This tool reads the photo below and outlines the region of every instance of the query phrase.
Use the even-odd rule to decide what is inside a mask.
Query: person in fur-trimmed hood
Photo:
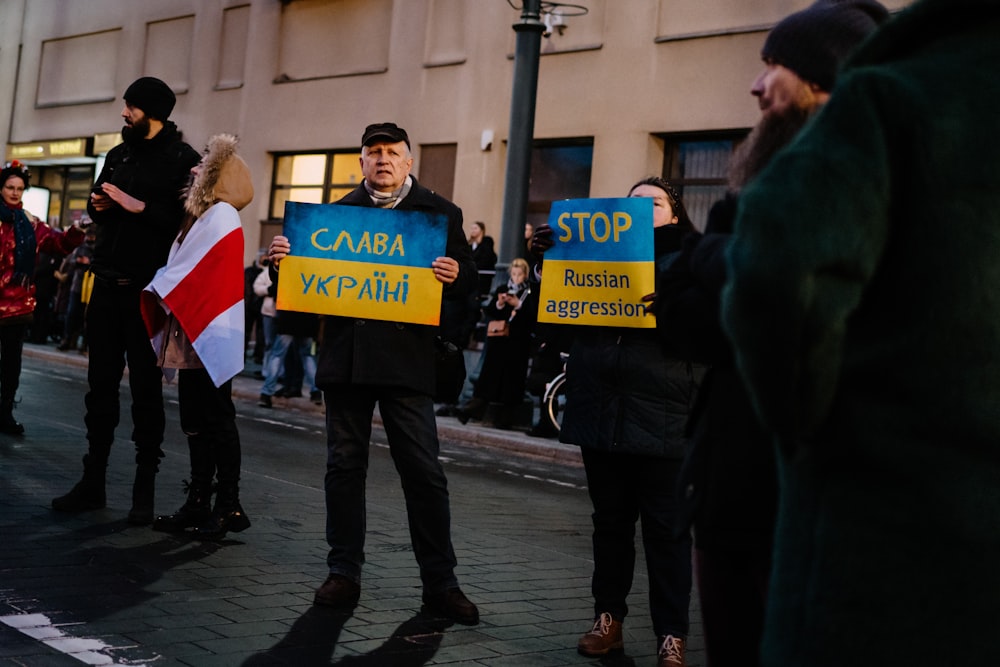
[[[186,219],[166,262],[143,292],[143,315],[161,366],[168,380],[177,372],[181,426],[188,439],[191,468],[191,481],[186,502],[175,514],[157,517],[152,525],[155,530],[178,533],[193,527],[195,536],[205,539],[220,539],[229,531],[240,532],[251,525],[239,501],[240,442],[236,426],[231,381],[243,366],[244,311],[243,292],[243,236],[238,211],[250,203],[254,195],[248,166],[236,153],[237,138],[222,133],[211,138],[206,155],[192,171],[194,177],[185,200]],[[210,507],[213,477],[217,475],[217,496],[214,508]]]

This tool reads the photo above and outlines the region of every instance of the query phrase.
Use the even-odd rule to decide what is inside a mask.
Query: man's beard
[[[793,105],[780,114],[766,114],[753,129],[746,139],[734,152],[730,161],[729,178],[729,188],[737,192],[753,179],[768,165],[775,155],[779,151],[792,141],[810,118],[813,110]]]
[[[148,136],[151,126],[148,118],[144,117],[138,121],[134,122],[131,126],[127,125],[122,128],[122,134],[123,140],[127,143],[143,140]]]

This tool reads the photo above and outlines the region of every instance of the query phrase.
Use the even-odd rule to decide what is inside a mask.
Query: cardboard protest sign
[[[419,211],[406,211],[341,205],[286,202],[283,234],[289,238],[292,253],[281,261],[277,297],[278,309],[431,325],[439,324],[442,285],[434,276],[431,264],[436,258],[445,254],[448,222],[445,215]]]
[[[538,321],[565,324],[643,328],[655,328],[655,317],[646,314],[641,298],[655,291],[653,228],[653,202],[651,198],[636,197],[632,198],[580,199],[553,202],[548,224],[553,228],[555,245],[546,252],[542,272]]]

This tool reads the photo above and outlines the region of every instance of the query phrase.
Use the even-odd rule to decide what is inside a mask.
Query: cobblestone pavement
[[[420,613],[420,590],[398,481],[385,448],[374,446],[369,474],[367,559],[360,605],[349,615],[311,605],[313,592],[325,574],[323,467],[325,452],[321,408],[295,398],[269,411],[255,406],[259,380],[238,377],[234,389],[244,447],[243,500],[253,527],[220,543],[200,542],[126,525],[132,466],[126,408],[108,473],[108,508],[71,516],[49,510],[51,498],[66,491],[79,477],[85,438],[82,416],[86,358],[45,347],[28,345],[17,416],[28,429],[25,437],[0,436],[0,665],[277,665],[458,666],[655,665],[655,649],[645,600],[647,583],[640,557],[626,627],[626,653],[598,661],[577,655],[574,644],[591,622],[589,508],[578,451],[550,440],[438,420],[452,500],[453,532],[463,590],[480,606],[482,622],[474,627],[450,625]],[[184,500],[179,481],[187,475],[187,450],[177,424],[175,390],[168,386],[168,433],[157,491],[158,511],[172,511]],[[694,607],[687,664],[698,667],[702,664],[700,622]]]

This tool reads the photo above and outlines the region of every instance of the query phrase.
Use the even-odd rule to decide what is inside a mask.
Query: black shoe
[[[424,607],[428,612],[442,616],[464,625],[476,625],[479,621],[479,615],[478,608],[463,593],[457,586],[442,592],[433,594],[424,593],[423,598]]]
[[[310,393],[310,398],[311,402],[317,405],[323,405],[323,396],[322,392],[317,390]]]
[[[22,435],[25,430],[23,425],[15,420],[11,414],[4,414],[0,419],[0,433],[12,435]]]
[[[272,408],[272,396],[261,393],[258,402],[259,407]]]
[[[142,504],[138,505],[134,504],[131,508],[127,516],[126,520],[129,525],[142,526],[150,525],[154,520],[154,506]]]
[[[456,416],[456,406],[452,405],[444,405],[436,410],[435,415],[441,417],[445,417]]]
[[[557,437],[559,432],[549,420],[542,420],[537,423],[528,431],[528,435],[535,437],[552,438]]]
[[[207,540],[221,540],[229,532],[241,532],[249,528],[251,524],[242,507],[238,503],[232,509],[223,511],[218,509],[213,511],[208,521],[195,529],[193,533],[196,538]]]
[[[463,425],[467,423],[471,419],[479,420],[483,417],[489,404],[484,399],[474,398],[454,409],[454,414]]]
[[[360,585],[344,576],[336,574],[330,574],[314,595],[314,604],[337,608],[352,608],[356,606],[360,597]]]
[[[207,504],[199,505],[194,505],[186,503],[172,515],[163,515],[156,517],[151,528],[156,531],[172,533],[183,532],[187,529],[205,525],[211,518],[211,509]]]

